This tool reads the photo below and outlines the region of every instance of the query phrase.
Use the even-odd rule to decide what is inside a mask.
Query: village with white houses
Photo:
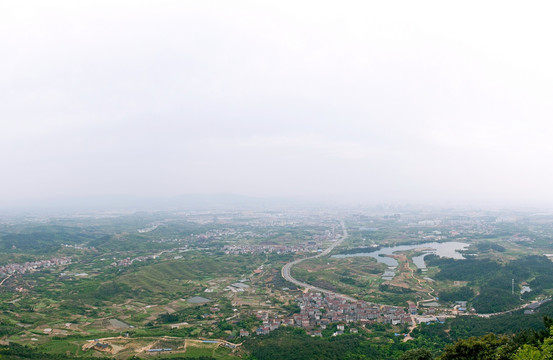
[[[35,271],[42,268],[49,268],[47,267],[66,265],[71,263],[71,258],[67,257],[55,257],[50,259],[21,263],[14,263],[5,265],[0,267],[0,276],[8,276],[14,274],[23,274]]]
[[[466,306],[466,302],[460,302],[451,309],[437,309],[431,305],[419,312],[416,304],[409,301],[406,308],[396,306],[377,304],[361,301],[350,301],[339,295],[316,292],[305,292],[297,301],[301,311],[289,317],[281,318],[274,315],[269,311],[256,311],[256,317],[263,322],[254,332],[258,335],[266,335],[282,326],[292,326],[304,328],[313,336],[322,336],[322,331],[334,324],[338,324],[332,336],[343,335],[347,325],[351,334],[360,331],[355,326],[362,326],[374,324],[410,325],[414,328],[419,323],[444,322],[446,318],[453,317],[464,312],[462,305]],[[240,337],[250,336],[248,329],[241,329]]]

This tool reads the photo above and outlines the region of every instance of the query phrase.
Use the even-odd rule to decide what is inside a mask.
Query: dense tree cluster
[[[480,242],[475,245],[478,251],[481,252],[487,252],[491,250],[499,252],[504,252],[506,251],[505,247],[502,246],[493,242],[487,241],[483,241],[485,242]]]
[[[466,286],[463,286],[458,288],[454,288],[450,290],[444,290],[439,292],[439,300],[446,302],[465,301],[474,298],[475,292],[471,288]]]
[[[40,254],[53,253],[61,248],[61,244],[73,244],[88,243],[104,236],[104,234],[100,234],[73,227],[59,226],[39,226],[21,229],[19,232],[0,233],[0,249],[4,252],[10,252],[17,251],[34,254]]]
[[[457,290],[445,291],[438,295],[444,301],[466,300],[472,303],[473,307],[480,313],[493,313],[513,309],[522,303],[518,285],[528,280],[533,292],[524,294],[526,298],[539,294],[543,290],[553,286],[553,263],[544,256],[526,256],[504,264],[488,259],[471,259],[457,260],[430,255],[425,258],[429,266],[439,266],[440,272],[434,277],[438,280],[446,280],[467,281],[469,286]],[[479,294],[477,295],[468,288],[479,288]],[[512,283],[513,279],[516,285],[513,294]]]
[[[251,359],[260,360],[266,360],[290,359],[294,360],[311,359],[357,359],[438,360],[537,360],[553,358],[553,336],[550,329],[553,324],[553,320],[547,317],[543,321],[541,330],[528,329],[512,334],[497,335],[489,333],[481,336],[464,338],[443,347],[437,348],[431,341],[426,343],[417,340],[404,343],[400,341],[391,341],[386,344],[369,341],[358,335],[347,335],[336,337],[313,338],[300,329],[283,329],[274,332],[267,336],[253,338],[247,341],[245,345],[250,354]]]

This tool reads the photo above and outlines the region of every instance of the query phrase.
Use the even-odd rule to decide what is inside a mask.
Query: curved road
[[[527,308],[530,305],[537,302],[538,301],[533,301],[526,303],[512,309],[494,313],[480,314],[473,314],[479,317],[489,318],[489,317],[493,316],[502,315],[511,312]],[[543,304],[544,303],[552,300],[552,296],[539,301]],[[468,315],[474,315],[472,314],[465,314]],[[542,304],[538,305],[541,306],[541,305]]]
[[[12,277],[13,274],[11,274],[9,275],[0,282],[0,286],[2,286],[6,280],[7,280]]]
[[[302,287],[306,289],[328,294],[339,296],[347,300],[352,301],[357,301],[357,299],[351,297],[318,287],[299,281],[292,277],[291,272],[291,268],[295,265],[300,263],[306,260],[311,259],[322,257],[327,255],[336,247],[343,243],[343,242],[348,236],[347,230],[343,221],[341,221],[342,231],[343,229],[343,234],[341,238],[329,247],[320,253],[316,255],[292,261],[284,265],[281,271],[281,274],[283,278],[297,286]]]

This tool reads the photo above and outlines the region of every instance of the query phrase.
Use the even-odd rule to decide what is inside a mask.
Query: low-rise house
[[[270,333],[270,328],[265,326],[264,327],[260,327],[256,329],[256,334],[259,335],[266,335]]]

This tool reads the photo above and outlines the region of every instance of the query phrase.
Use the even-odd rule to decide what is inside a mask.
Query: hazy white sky
[[[553,62],[551,2],[491,1],[215,1],[42,1],[0,1],[0,202],[6,205],[56,198],[121,195],[154,196],[226,192],[258,196],[340,197],[365,201],[440,201],[530,203],[553,204]]]

